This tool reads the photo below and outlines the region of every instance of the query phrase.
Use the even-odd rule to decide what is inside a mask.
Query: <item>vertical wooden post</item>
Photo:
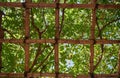
[[[58,78],[59,70],[59,42],[58,44],[59,36],[59,0],[55,0],[56,5],[55,12],[55,40],[56,42],[54,48],[55,46],[55,55],[54,53],[55,57],[54,55],[55,59],[55,68],[56,78]]]
[[[3,39],[4,37],[4,32],[2,28],[2,17],[3,13],[4,12],[0,11],[0,39]],[[1,73],[2,65],[2,41],[0,44],[0,71]]]
[[[93,40],[93,44],[90,45],[90,72],[91,78],[94,78],[94,50],[95,36],[95,32],[96,18],[96,0],[92,0],[93,7],[92,12],[91,18],[92,17],[91,19],[92,23],[90,31],[91,34],[90,39]]]
[[[25,9],[24,14],[24,23],[25,27],[24,25],[25,29],[25,48],[24,46],[25,52],[25,71],[24,76],[27,78],[27,74],[29,70],[29,43],[26,43],[26,40],[29,39],[30,33],[30,10],[27,6],[26,8],[26,3],[29,3],[30,1],[31,0],[26,0],[24,4],[23,5]]]
[[[119,47],[118,59],[118,78],[120,78],[120,49]]]

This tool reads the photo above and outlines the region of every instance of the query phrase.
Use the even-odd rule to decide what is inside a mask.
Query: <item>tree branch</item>
[[[29,67],[29,72],[31,72],[31,71],[35,65],[37,61],[37,59],[40,54],[41,52],[42,54],[41,49],[41,44],[39,44],[38,47],[36,55],[32,64],[30,68]],[[39,28],[35,25],[34,21],[34,17],[32,16],[34,16],[31,8],[31,21],[32,25],[38,33],[39,35],[39,39],[41,39],[41,35],[42,35],[40,32]]]
[[[101,35],[103,30],[109,25],[112,23],[117,21],[120,20],[120,18],[119,18],[112,20],[106,24],[104,25],[103,26],[100,30],[98,34],[99,37]]]
[[[44,64],[41,68],[40,73],[42,73],[42,72],[48,64],[47,62],[46,64]]]
[[[94,70],[97,68],[101,61],[103,57],[104,49],[104,44],[101,44],[101,53],[102,53],[99,58],[98,62],[97,62],[95,66],[94,64]],[[101,32],[100,29],[99,24],[98,26],[98,22],[96,23],[99,33]],[[100,39],[102,39],[102,35],[101,34],[99,35]]]
[[[31,72],[31,71],[37,62],[37,59],[39,56],[40,55],[43,53],[46,47],[42,50],[41,49],[41,44],[39,44],[37,52],[31,67],[30,66],[29,72]],[[40,31],[38,27],[34,24],[33,12],[31,12],[31,16],[32,24],[38,33],[39,35],[39,39],[41,39],[42,34],[46,31],[47,27],[47,26],[46,27],[46,29],[42,31]],[[46,24],[47,25],[44,17],[44,12],[43,15],[45,26]]]
[[[45,20],[44,12],[43,10],[43,14],[42,12],[43,16],[44,22],[46,26],[46,28],[42,31],[40,31],[38,27],[34,24],[33,12],[31,12],[31,16],[32,24],[38,33],[39,35],[39,39],[43,38],[42,37],[42,34],[46,31],[47,27],[48,27]],[[45,46],[43,50],[41,50],[41,44],[39,44],[37,52],[34,60],[31,67],[30,66],[29,72],[31,72],[31,71],[37,62],[37,59],[39,56],[40,55],[43,53],[46,47]]]
[[[35,25],[34,21],[34,17],[32,16],[34,16],[31,8],[31,19],[32,25],[38,33],[40,32],[39,28]]]
[[[51,51],[43,61],[32,71],[34,72],[46,62],[49,57],[52,53],[54,49],[54,47]]]
[[[46,22],[45,17],[44,8],[42,11],[43,21],[45,25],[45,29],[41,31],[42,33],[46,32],[47,28],[48,28],[48,24]]]
[[[63,8],[62,13],[62,19],[60,28],[59,33],[60,34],[62,30],[64,25],[63,26],[64,22],[64,16],[65,8]],[[64,0],[64,3],[66,3],[66,0]]]
[[[37,51],[36,55],[32,64],[29,70],[30,73],[31,71],[36,64],[37,62],[37,58],[40,57],[38,56],[42,54],[47,47],[51,47],[49,46],[45,46],[41,51],[41,45],[39,45]]]
[[[119,20],[120,20],[120,18],[116,18],[118,19],[115,19],[111,21],[106,24],[100,29],[100,27],[99,27],[97,22],[97,26],[99,32],[98,35],[98,38],[99,36],[101,40],[102,38],[102,31],[110,24]],[[105,45],[101,44],[101,52],[102,52],[101,56],[100,56],[98,61],[94,67],[94,70],[97,68],[103,57],[104,48],[103,50],[104,46]]]
[[[115,72],[114,71],[116,68],[118,64],[117,61],[116,63],[110,72],[111,74]]]
[[[11,34],[9,35],[15,39],[17,39],[15,37],[11,32],[4,28],[2,28],[3,30],[4,31],[8,33],[9,34]]]

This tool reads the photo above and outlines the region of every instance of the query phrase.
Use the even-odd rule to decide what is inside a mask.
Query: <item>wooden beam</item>
[[[54,54],[55,66],[55,74],[56,74],[55,78],[58,78],[59,72],[59,42],[58,41],[60,36],[59,33],[59,0],[55,0],[56,7],[55,8],[55,46],[54,44],[55,50]]]
[[[94,5],[90,4],[73,4],[63,3],[59,3],[59,8],[82,8],[91,9],[95,6]],[[31,8],[55,8],[56,6],[56,4],[54,3],[26,3],[26,7]],[[115,4],[117,5],[111,4],[97,4],[97,8],[100,9],[120,9],[120,4]],[[3,7],[19,7],[24,8],[23,5],[23,3],[9,2],[0,2],[0,6]]]
[[[28,78],[27,75],[27,74],[29,70],[29,43],[26,43],[26,40],[29,39],[30,33],[30,10],[26,5],[26,3],[30,3],[30,0],[25,0],[24,9],[25,7],[24,14],[24,25],[25,29],[24,27],[25,31],[25,36],[24,43],[25,57],[25,68],[24,77],[27,78]]]
[[[62,44],[66,43],[64,44],[68,43],[69,44],[93,44],[95,41],[95,44],[120,44],[120,40],[107,40],[99,39],[94,41],[92,40],[81,40],[67,39],[59,39],[58,42]],[[55,40],[53,39],[39,39],[41,40],[37,39],[28,39],[27,38],[26,43],[49,43],[54,44],[55,42]],[[9,43],[24,43],[24,39],[0,39],[0,42]]]
[[[55,73],[28,73],[28,77],[55,77]],[[0,77],[17,77],[15,78],[19,77],[17,78],[21,77],[24,77],[24,73],[0,73]],[[94,74],[95,78],[100,78],[104,77],[111,78],[117,78],[118,76],[118,74]],[[73,75],[64,73],[65,74],[61,73],[60,72],[59,77],[65,77],[74,78]],[[79,74],[81,75],[77,75],[77,78],[90,78],[90,75],[89,75]]]
[[[90,72],[89,70],[91,77],[92,78],[94,78],[94,51],[95,37],[95,33],[96,19],[96,8],[97,10],[96,5],[97,0],[93,0],[91,1],[94,7],[92,8],[91,21],[90,35],[90,39],[94,41],[93,44],[90,44]]]

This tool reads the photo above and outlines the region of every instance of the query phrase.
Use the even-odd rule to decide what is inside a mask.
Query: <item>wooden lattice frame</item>
[[[24,43],[25,45],[25,73],[0,73],[0,77],[23,77],[28,78],[33,77],[37,77],[41,76],[46,77],[57,77],[55,78],[62,77],[68,77],[72,78],[73,77],[72,75],[63,73],[64,74],[59,73],[59,61],[58,57],[59,53],[58,49],[59,43],[79,44],[90,44],[90,74],[88,75],[79,75],[76,77],[81,78],[90,78],[88,77],[95,78],[107,77],[114,78],[120,78],[120,59],[119,60],[118,69],[118,73],[116,74],[94,74],[94,61],[93,63],[94,55],[94,44],[119,44],[120,42],[120,40],[104,40],[100,39],[96,40],[95,37],[95,32],[96,18],[96,10],[99,9],[120,9],[120,5],[104,4],[96,4],[96,0],[92,0],[92,3],[90,4],[75,4],[59,3],[59,0],[57,0],[53,3],[33,3],[29,1],[31,0],[26,0],[25,3],[6,2],[0,2],[0,6],[3,7],[18,7],[25,8],[25,15],[24,19],[25,23],[24,22],[25,30],[25,40],[23,39],[4,39],[0,38],[0,43],[4,42],[7,43]],[[92,17],[90,33],[90,39],[86,40],[77,40],[63,39],[59,39],[59,9],[62,8],[83,8],[92,9]],[[55,39],[40,39],[42,40],[36,39],[29,39],[30,29],[29,24],[30,26],[30,9],[34,7],[39,8],[55,8]],[[55,73],[30,73],[28,72],[29,68],[29,47],[30,43],[50,43],[55,44],[54,47],[55,47],[54,51],[55,59]],[[120,54],[119,53],[119,58],[120,58]]]

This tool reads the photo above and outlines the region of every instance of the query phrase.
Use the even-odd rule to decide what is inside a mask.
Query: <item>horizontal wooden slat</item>
[[[91,4],[59,4],[59,7],[62,8],[88,8],[89,9],[93,7],[93,5]]]
[[[66,43],[71,44],[94,44],[92,43],[99,44],[119,44],[120,42],[120,40],[100,40],[102,39],[98,40],[94,40],[96,41],[90,40],[79,40],[65,39],[61,39],[57,41],[62,44]],[[26,43],[24,42],[29,43],[53,43],[51,44],[55,43],[55,40],[53,39],[27,39],[26,41],[23,39],[0,39],[0,42],[9,43]]]
[[[94,42],[91,40],[78,40],[66,39],[60,39],[58,42],[62,44],[64,43],[75,44],[92,44]]]
[[[96,74],[95,73],[94,78],[117,78],[118,76],[118,74]],[[77,78],[91,78],[90,75],[78,75]]]
[[[120,42],[120,40],[96,40],[96,44],[119,44]]]
[[[100,9],[120,9],[120,4],[114,5],[116,4],[99,4],[98,7]]]
[[[28,73],[28,77],[55,77],[55,73]],[[24,74],[22,73],[0,73],[0,77],[16,77],[14,78],[20,77],[24,77]],[[97,78],[106,78],[104,77],[111,78],[117,78],[118,76],[118,74],[95,74],[94,77]],[[74,78],[73,75],[65,73],[63,73],[65,74],[61,73],[60,72],[59,77],[65,77]],[[81,74],[76,77],[78,78],[91,78],[90,75],[83,75]]]
[[[0,2],[0,6],[5,7],[23,7],[22,3],[9,2]]]
[[[13,2],[0,2],[0,6],[5,7],[22,7],[27,6],[25,7],[32,8],[56,8],[56,4],[54,3],[25,3],[27,4]],[[61,8],[84,8],[91,9],[95,6],[92,4],[69,4],[65,3],[67,4],[60,3],[58,6]],[[120,9],[120,4],[115,5],[113,4],[97,4],[97,8],[100,9]],[[24,5],[24,6],[23,6],[23,5]]]

